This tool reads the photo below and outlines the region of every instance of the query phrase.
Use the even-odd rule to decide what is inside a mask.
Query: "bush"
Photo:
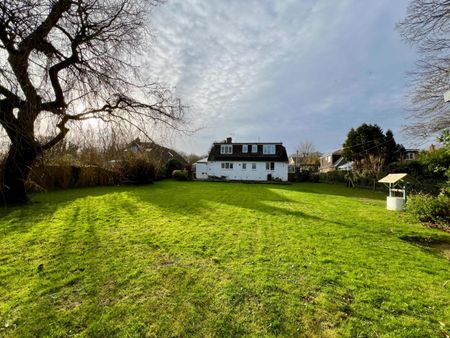
[[[175,159],[170,159],[165,166],[165,177],[168,178],[172,178],[172,176],[174,171],[179,171],[183,169],[183,165],[179,160]]]
[[[310,178],[310,182],[315,183],[319,183],[320,179],[320,175],[317,173],[311,173]]]
[[[178,181],[187,181],[191,179],[191,177],[190,173],[186,170],[174,170],[172,173],[172,177],[176,179]]]
[[[307,171],[298,171],[294,173],[289,173],[288,177],[290,182],[309,182],[318,183],[319,181],[319,175],[317,172]]]
[[[414,177],[419,180],[423,180],[425,178],[429,178],[430,176],[425,165],[420,162],[415,160],[400,162],[394,162],[389,164],[386,169],[387,173],[406,173]]]
[[[147,160],[143,158],[136,158],[138,159],[133,159],[123,162],[120,168],[121,177],[123,183],[139,185],[152,183],[155,179],[156,175],[156,170],[154,164]]]
[[[406,206],[406,210],[411,213],[414,217],[420,221],[425,222],[443,224],[450,226],[450,197],[442,195],[436,196],[438,197],[422,194],[417,194],[409,197]]]
[[[325,173],[320,173],[319,176],[321,182],[332,183],[346,183],[347,181],[346,175],[348,175],[349,174],[345,171],[333,171]]]
[[[32,168],[26,184],[26,188],[28,192],[35,192],[56,189],[64,189],[80,187],[114,185],[118,184],[120,179],[119,174],[117,171],[110,170],[96,166],[71,166],[49,165],[38,164]]]

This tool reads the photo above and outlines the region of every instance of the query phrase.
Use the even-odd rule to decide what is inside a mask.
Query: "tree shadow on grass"
[[[200,189],[190,189],[188,187],[199,183],[195,182],[181,183],[184,189],[189,190],[186,195],[182,194],[171,194],[169,198],[165,198],[159,194],[150,194],[146,191],[137,190],[130,192],[132,196],[147,204],[156,206],[166,210],[172,214],[187,215],[209,215],[214,214],[213,204],[221,204],[271,215],[286,216],[291,216],[301,219],[319,222],[325,222],[343,226],[344,224],[335,220],[325,218],[298,210],[291,210],[301,202],[289,198],[273,191],[273,185],[251,185],[241,184],[238,191],[236,190],[237,186],[233,184],[210,183],[207,191]],[[278,204],[281,206],[276,206],[272,204]]]
[[[436,254],[441,255],[445,257],[450,260],[450,237],[446,236],[442,234],[437,234],[433,236],[414,235],[404,236],[399,237],[400,239],[413,245],[418,247],[427,252]]]
[[[123,186],[121,187],[104,187],[82,188],[62,190],[47,192],[30,194],[30,202],[22,206],[0,207],[0,238],[11,233],[20,232],[27,232],[38,223],[52,217],[58,209],[67,207],[76,200],[91,197],[97,197],[117,193],[121,193],[135,190],[141,187],[129,187]],[[129,210],[133,210],[131,207]]]
[[[122,232],[114,223],[105,223],[103,218],[97,219],[99,205],[92,203],[76,203],[77,200],[94,194],[85,195],[77,193],[75,199],[67,199],[61,203],[55,203],[54,209],[66,208],[67,212],[61,215],[57,225],[47,224],[49,232],[39,231],[43,225],[33,229],[33,225],[26,225],[27,229],[34,232],[32,237],[20,237],[21,246],[26,245],[27,251],[16,254],[15,263],[9,262],[12,275],[27,273],[27,277],[17,289],[25,292],[25,297],[20,298],[20,311],[9,311],[4,314],[10,322],[14,323],[6,332],[17,335],[45,336],[50,334],[49,323],[54,323],[54,327],[69,328],[73,334],[84,331],[89,323],[99,321],[103,310],[107,310],[112,303],[118,301],[115,296],[120,287],[117,280],[128,272],[126,267],[140,262],[132,262],[125,251],[120,250],[127,239],[121,240]],[[133,216],[134,205],[127,200],[121,200],[121,194],[115,193],[116,197],[107,199],[109,204],[107,210],[103,210],[102,217],[119,210]],[[4,299],[14,304],[16,295],[12,293]],[[84,307],[79,316],[74,316],[73,312],[78,311],[78,307]],[[27,210],[22,209],[22,215],[30,217]],[[106,336],[112,335],[115,328],[111,328]],[[48,217],[52,217],[50,207],[44,213],[49,212]],[[24,267],[24,260],[28,261]],[[23,227],[20,231],[26,231]]]
[[[376,191],[366,188],[352,188],[339,184],[313,183],[296,183],[291,185],[273,185],[272,188],[279,190],[295,191],[305,193],[319,194],[323,195],[336,196],[376,200],[384,200],[386,197],[386,193],[382,191]]]

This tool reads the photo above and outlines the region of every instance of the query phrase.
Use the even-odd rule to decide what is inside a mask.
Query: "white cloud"
[[[173,0],[154,11],[152,20],[156,37],[153,50],[149,51],[146,62],[149,74],[173,88],[190,108],[193,128],[204,127],[201,131],[176,145],[186,151],[205,152],[213,140],[222,139],[231,134],[241,140],[280,140],[285,142],[291,150],[302,140],[309,139],[324,151],[339,145],[349,128],[360,122],[377,122],[387,129],[391,120],[394,129],[400,125],[405,71],[412,63],[414,54],[400,42],[393,25],[404,15],[407,0],[396,1],[342,0],[267,1]]]

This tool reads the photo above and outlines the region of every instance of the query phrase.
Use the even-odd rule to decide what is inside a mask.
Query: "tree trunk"
[[[31,168],[39,153],[34,141],[28,141],[23,138],[21,138],[19,142],[11,145],[7,156],[2,164],[2,171],[1,184],[0,198],[4,204],[8,205],[17,204],[23,204],[29,201],[25,190],[25,183],[30,172]]]

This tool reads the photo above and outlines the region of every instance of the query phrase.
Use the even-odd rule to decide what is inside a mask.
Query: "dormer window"
[[[258,145],[254,144],[252,146],[252,153],[257,153],[257,146]]]
[[[248,153],[248,144],[247,146],[246,144],[242,146],[242,153]]]
[[[272,155],[276,153],[275,150],[275,145],[273,144],[266,144],[268,145],[263,145],[263,154],[268,154]]]
[[[226,145],[221,145],[220,152],[222,154],[232,154],[232,150],[234,148],[232,148],[233,146],[229,144],[224,144]]]

